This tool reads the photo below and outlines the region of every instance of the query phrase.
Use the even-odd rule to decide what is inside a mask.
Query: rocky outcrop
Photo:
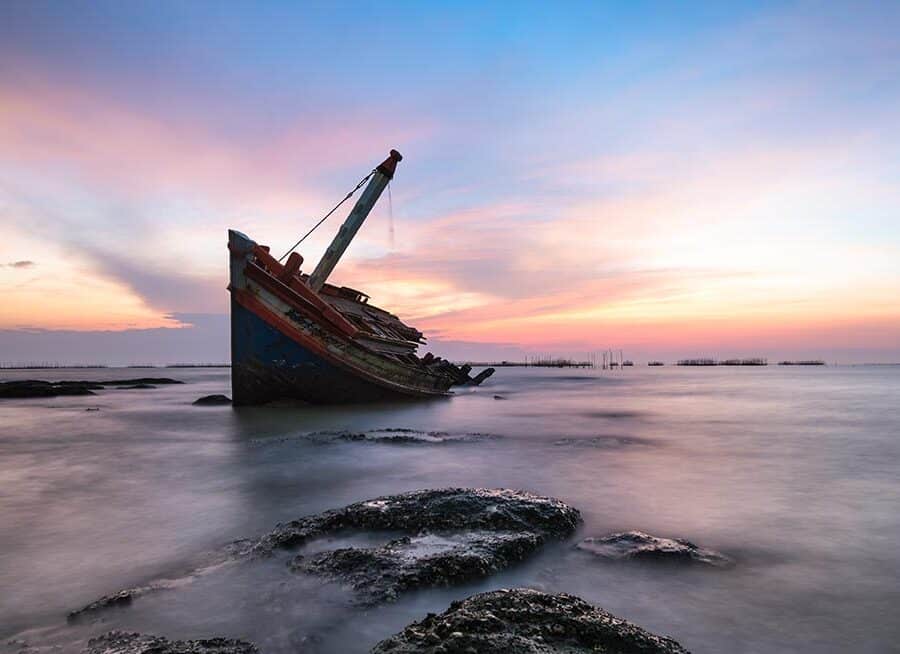
[[[102,620],[104,611],[108,609],[126,608],[145,595],[162,591],[179,589],[201,577],[221,571],[226,565],[236,564],[246,556],[257,540],[239,540],[215,551],[202,553],[190,564],[173,576],[149,580],[144,584],[124,589],[112,594],[104,596],[78,609],[69,612],[67,618],[69,622]]]
[[[481,654],[549,654],[557,651],[572,654],[598,652],[606,654],[687,654],[686,650],[674,640],[652,634],[626,620],[618,618],[574,596],[565,594],[550,594],[528,589],[513,589],[482,593],[452,604],[440,615],[431,614],[375,646],[371,654],[460,654],[474,652]]]
[[[102,385],[90,382],[50,382],[38,380],[24,380],[18,381],[0,382],[0,398],[31,398],[65,396],[94,395],[93,391],[103,389]]]
[[[130,605],[136,593],[136,589],[127,589],[111,595],[104,596],[80,609],[69,612],[66,619],[70,622],[76,622],[84,618],[104,610],[115,607],[122,607]]]
[[[82,654],[258,654],[258,648],[251,643],[237,639],[217,638],[194,640],[169,640],[164,637],[117,631],[111,631],[96,638],[90,639]]]
[[[57,381],[53,382],[40,380],[23,380],[0,382],[0,399],[23,398],[31,398],[67,396],[94,395],[96,390],[103,390],[106,386],[136,388],[153,388],[155,384],[180,384],[184,382],[167,378],[140,378],[95,382],[91,381]]]
[[[578,511],[555,499],[507,489],[473,489],[452,488],[419,491],[373,499],[280,525],[256,543],[251,552],[264,555],[276,549],[297,547],[330,534],[353,532],[395,532],[403,535],[377,548],[347,547],[294,558],[290,565],[293,570],[321,575],[348,584],[360,593],[360,600],[369,603],[393,599],[406,590],[452,584],[487,576],[527,557],[550,539],[570,536],[581,519]]]
[[[539,534],[531,532],[499,532],[477,531],[451,535],[426,534],[412,537],[402,537],[377,548],[345,548],[322,552],[310,557],[297,556],[290,565],[294,570],[326,576],[347,583],[360,593],[365,602],[393,601],[403,592],[420,588],[448,586],[488,576],[526,558],[541,546],[545,540]]]
[[[169,378],[157,378],[145,377],[143,378],[138,378],[115,380],[100,381],[98,383],[104,386],[141,385],[139,384],[156,385],[181,384],[185,382]]]
[[[487,576],[525,558],[549,540],[570,536],[582,519],[578,511],[558,500],[517,490],[450,488],[412,492],[376,498],[277,525],[273,531],[257,539],[236,541],[206,559],[203,565],[189,571],[192,577],[212,573],[226,563],[235,563],[247,558],[272,556],[276,551],[307,547],[312,551],[333,541],[346,542],[346,537],[360,536],[368,543],[388,533],[389,542],[372,547],[334,547],[313,553],[297,553],[288,564],[293,571],[318,575],[347,584],[357,591],[359,603],[368,604],[394,599],[405,590],[448,585]],[[71,622],[95,614],[105,609],[130,604],[135,598],[150,592],[180,586],[179,580],[159,580],[107,596],[69,614]]]
[[[307,434],[305,438],[316,443],[327,443],[339,441],[361,442],[398,445],[431,444],[447,444],[479,441],[497,437],[496,435],[480,433],[452,433],[436,431],[424,431],[406,428],[387,428],[358,432],[345,431],[337,432],[326,431]]]
[[[507,489],[448,488],[416,491],[372,499],[278,525],[273,531],[259,540],[254,549],[258,553],[267,553],[276,548],[288,548],[301,545],[317,537],[340,531],[395,531],[416,534],[423,532],[462,532],[474,530],[503,531],[528,531],[559,537],[570,535],[580,521],[580,513],[557,499],[535,495],[527,492]]]
[[[230,405],[233,400],[222,394],[214,394],[199,398],[192,403],[193,405],[200,406],[215,406]]]
[[[656,537],[639,531],[628,531],[597,538],[586,538],[575,547],[599,557],[612,560],[641,560],[662,562],[703,564],[718,567],[727,567],[733,565],[733,561],[728,557],[718,552],[700,547],[687,540]]]

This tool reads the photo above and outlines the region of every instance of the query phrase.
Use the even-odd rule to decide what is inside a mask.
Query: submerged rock
[[[460,433],[453,433],[438,431],[424,431],[406,428],[386,428],[358,432],[344,431],[320,431],[278,439],[256,439],[252,442],[256,444],[269,444],[273,442],[280,442],[300,440],[306,440],[319,444],[325,444],[339,442],[359,442],[394,445],[437,445],[475,442],[490,439],[501,438],[498,435],[474,432]]]
[[[492,654],[548,654],[554,652],[573,654],[593,652],[608,654],[687,654],[686,650],[674,640],[652,634],[629,622],[569,594],[549,594],[529,589],[512,589],[482,593],[454,603],[440,615],[430,614],[419,622],[411,624],[401,632],[377,644],[371,654],[446,654],[474,652]]]
[[[448,585],[486,576],[525,558],[551,538],[560,538],[571,534],[580,520],[579,512],[556,499],[505,489],[450,489],[418,491],[373,499],[280,525],[256,544],[252,551],[258,554],[268,554],[278,548],[296,547],[330,534],[356,531],[401,533],[405,535],[379,547],[349,547],[294,558],[291,563],[292,570],[322,575],[350,584],[368,603],[393,599],[401,592],[416,588]]]
[[[98,382],[82,380],[66,381],[20,380],[4,382],[0,382],[0,398],[29,398],[67,396],[94,395],[96,390],[102,390],[107,386],[135,388],[154,388],[153,384],[180,384],[184,382],[167,378],[138,378],[134,379],[103,381]]]
[[[307,547],[308,552],[295,555],[288,564],[293,571],[317,575],[348,584],[359,593],[359,602],[368,604],[395,599],[402,592],[413,589],[448,585],[487,576],[526,558],[549,540],[571,535],[581,520],[579,512],[558,500],[517,490],[449,488],[417,491],[372,499],[277,525],[273,531],[257,539],[236,541],[207,560],[205,567],[192,569],[189,576],[195,577],[243,559],[271,556],[277,551]],[[180,586],[177,580],[157,580],[146,585],[107,596],[69,614],[70,621],[115,606],[124,606],[143,593]],[[321,546],[335,544],[328,550]]]
[[[553,446],[568,447],[610,449],[645,445],[643,446],[656,445],[656,443],[648,439],[635,437],[623,436],[595,436],[597,437],[579,438],[563,438],[553,442]]]
[[[114,594],[104,596],[97,600],[81,608],[68,613],[67,618],[68,622],[75,622],[99,611],[114,607],[121,607],[130,605],[136,593],[136,589],[127,589]]]
[[[185,382],[169,378],[153,378],[145,377],[143,378],[139,378],[115,380],[110,380],[98,382],[99,384],[109,386],[133,385],[146,384],[152,385],[175,384],[182,384]]]
[[[227,565],[236,563],[247,556],[247,554],[256,541],[238,540],[220,549],[202,554],[195,561],[177,574],[170,577],[153,579],[144,584],[124,589],[112,594],[104,596],[87,605],[68,613],[67,618],[69,622],[92,619],[107,609],[125,608],[130,606],[138,599],[148,594],[160,591],[176,590],[185,586],[204,576],[215,573]]]
[[[192,403],[193,405],[202,406],[214,406],[227,405],[231,404],[232,400],[223,394],[214,394],[199,398]]]
[[[656,537],[639,531],[628,531],[597,538],[586,538],[578,544],[577,548],[603,558],[614,560],[632,559],[671,562],[696,563],[722,567],[733,565],[733,561],[728,557],[718,552],[702,548],[687,540]]]
[[[580,513],[557,499],[539,496],[523,491],[500,489],[445,488],[415,491],[372,499],[278,525],[272,532],[259,540],[254,550],[258,553],[268,553],[277,548],[288,548],[301,545],[316,537],[343,530],[370,531],[398,531],[417,534],[423,531],[450,531],[461,532],[473,530],[510,531],[530,531],[560,537],[571,534],[580,521]]]
[[[429,534],[396,539],[381,547],[371,548],[346,548],[322,552],[310,557],[297,556],[290,564],[293,570],[328,576],[349,584],[370,602],[396,599],[400,593],[418,588],[446,586],[484,577],[524,559],[540,547],[544,540],[540,535],[530,532],[498,532],[481,531],[450,535]]]
[[[37,380],[23,380],[19,381],[0,382],[0,398],[31,398],[65,396],[94,395],[93,391],[104,388],[100,384],[89,382],[52,382]]]
[[[643,412],[622,410],[599,410],[595,411],[591,411],[579,414],[582,416],[588,418],[621,419],[638,418],[644,416]]]
[[[169,640],[164,637],[117,631],[111,631],[89,641],[82,654],[257,654],[258,648],[251,643],[237,639],[217,638],[194,640]]]

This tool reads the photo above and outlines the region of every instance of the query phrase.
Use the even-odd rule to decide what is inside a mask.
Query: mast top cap
[[[377,170],[386,175],[389,179],[393,178],[396,168],[397,163],[403,160],[402,155],[397,150],[392,149],[387,159],[378,166]]]

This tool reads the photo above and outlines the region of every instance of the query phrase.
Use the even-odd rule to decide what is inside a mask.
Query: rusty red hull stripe
[[[283,283],[255,264],[248,263],[244,270],[246,276],[259,284],[297,310],[306,315],[314,318],[329,330],[346,338],[355,338],[360,331],[330,306],[324,307],[306,297],[295,288],[304,286],[299,280],[294,280],[290,287]],[[318,302],[325,303],[317,298]]]

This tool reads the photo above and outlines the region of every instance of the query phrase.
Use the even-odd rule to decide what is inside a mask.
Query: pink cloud
[[[343,111],[314,115],[302,115],[278,133],[255,137],[225,137],[211,128],[201,117],[181,115],[155,115],[115,101],[98,90],[68,87],[63,83],[0,84],[0,161],[19,169],[27,167],[69,175],[108,196],[146,198],[174,192],[198,197],[215,204],[242,203],[263,211],[306,206],[324,206],[332,199],[321,196],[315,180],[330,172],[371,159],[373,166],[390,147],[423,139],[434,130],[428,121],[384,121],[385,127],[376,131],[369,128],[373,116],[362,117]]]
[[[896,310],[883,300],[897,295],[895,279],[878,291],[846,257],[848,244],[820,242],[798,246],[783,234],[804,219],[821,224],[808,207],[843,194],[851,208],[861,192],[886,193],[876,182],[865,186],[850,173],[858,151],[842,141],[800,148],[706,143],[690,153],[651,145],[618,155],[587,157],[559,164],[566,152],[542,152],[542,165],[523,164],[516,174],[535,185],[524,197],[500,202],[481,200],[484,184],[456,191],[471,201],[469,209],[397,219],[402,249],[382,255],[348,255],[333,280],[373,293],[373,300],[441,338],[538,345],[580,343],[591,348],[627,339],[646,344],[726,345],[752,341],[838,343],[875,341],[885,346],[897,333]],[[384,120],[377,131],[369,126],[378,119],[341,110],[329,115],[303,115],[283,129],[261,136],[219,134],[197,116],[156,115],[113,101],[99,92],[50,84],[0,87],[0,161],[13,169],[72,177],[99,196],[125,196],[139,203],[171,193],[187,193],[208,203],[214,212],[222,207],[268,225],[284,218],[270,215],[324,209],[332,203],[317,182],[362,161],[376,164],[386,147],[431,140],[438,129],[432,119]],[[157,310],[217,309],[224,276],[221,270],[197,272],[185,256],[183,270],[159,261],[159,252],[122,257],[115,237],[110,245],[83,250],[106,264],[102,273],[121,281]],[[216,261],[221,255],[221,234],[201,225],[169,225],[165,236],[184,236],[187,246],[214,244]],[[362,231],[358,251],[383,252],[384,246],[370,229]],[[421,199],[425,189],[409,188],[409,195]],[[849,306],[863,321],[848,322]],[[690,136],[702,136],[703,126],[693,125]],[[788,235],[808,239],[797,227]]]

